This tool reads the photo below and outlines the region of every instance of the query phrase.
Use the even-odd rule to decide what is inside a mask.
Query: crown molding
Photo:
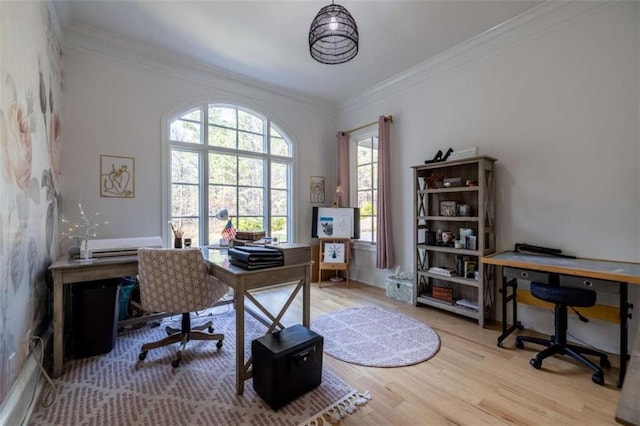
[[[269,84],[199,62],[185,56],[173,53],[117,34],[81,24],[73,24],[64,30],[64,47],[67,49],[110,57],[155,72],[161,72],[189,81],[215,88],[226,94],[237,95],[262,103],[272,104],[292,109],[301,108],[330,120],[336,121],[336,104],[295,92],[285,90]]]
[[[510,45],[563,24],[568,21],[588,12],[611,2],[595,1],[575,1],[569,2],[550,0],[505,22],[494,27],[426,61],[408,69],[370,88],[343,101],[338,104],[338,114],[355,111],[423,82],[453,70],[459,67],[487,56]]]

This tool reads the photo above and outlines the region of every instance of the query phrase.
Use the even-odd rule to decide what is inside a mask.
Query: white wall
[[[271,118],[295,143],[294,209],[298,219],[294,239],[302,243],[310,241],[311,211],[309,188],[309,176],[332,176],[335,160],[334,144],[336,127],[333,110],[267,90],[207,73],[192,67],[151,61],[131,54],[128,45],[112,49],[94,40],[89,44],[77,41],[79,37],[73,34],[66,36],[64,93],[65,99],[65,142],[62,152],[63,164],[62,211],[65,216],[76,216],[78,201],[93,212],[98,212],[111,223],[99,232],[98,238],[161,235],[167,226],[161,219],[161,145],[161,118],[173,110],[204,101],[238,103]],[[99,193],[99,160],[101,154],[135,157],[135,199],[100,198]]]
[[[382,114],[393,114],[392,136],[393,149],[392,204],[399,207],[394,212],[395,245],[398,262],[406,271],[414,269],[414,249],[412,245],[412,175],[410,167],[430,158],[440,149],[478,146],[481,154],[497,158],[497,247],[499,251],[512,249],[516,242],[555,247],[575,256],[634,261],[640,260],[639,189],[639,23],[638,2],[570,4],[557,2],[552,13],[542,13],[530,22],[525,19],[513,29],[501,28],[435,59],[417,72],[410,71],[404,79],[386,83],[340,105],[339,129],[349,129],[370,121]],[[526,327],[551,331],[550,314],[538,317],[539,311],[524,307],[521,311]],[[604,323],[604,332],[587,342],[609,349],[617,348],[615,326]],[[375,285],[385,284],[380,270]],[[632,301],[637,298],[637,291],[632,289]]]

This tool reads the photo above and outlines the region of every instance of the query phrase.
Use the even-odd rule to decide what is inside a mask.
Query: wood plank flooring
[[[324,354],[324,366],[329,368],[360,391],[370,390],[373,397],[369,403],[343,420],[343,425],[419,425],[446,424],[472,425],[491,424],[555,425],[559,424],[594,425],[616,424],[614,418],[619,392],[616,386],[618,371],[618,357],[611,356],[612,368],[605,372],[605,386],[596,385],[591,380],[591,371],[567,357],[555,357],[545,360],[540,371],[529,365],[529,359],[541,349],[537,346],[527,344],[523,350],[516,349],[513,335],[504,341],[504,348],[497,348],[496,341],[500,328],[500,323],[491,323],[484,329],[479,328],[476,321],[430,308],[412,306],[386,297],[382,289],[351,281],[349,290],[343,284],[323,283],[323,289],[313,282],[311,297],[311,318],[346,307],[371,305],[395,309],[427,324],[437,332],[441,340],[441,347],[438,353],[428,361],[412,366],[397,368],[371,368],[345,363]],[[257,299],[269,306],[278,307],[286,300],[286,291],[281,287],[260,292]],[[301,304],[299,297],[283,320],[288,325],[299,323]]]

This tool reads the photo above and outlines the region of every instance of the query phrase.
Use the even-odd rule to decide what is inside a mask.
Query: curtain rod
[[[360,130],[378,123],[378,121],[377,120],[347,131],[341,132],[343,134],[349,134],[354,132]],[[392,115],[388,115],[390,116],[384,116],[385,120],[389,120],[392,124],[393,123],[393,119]]]

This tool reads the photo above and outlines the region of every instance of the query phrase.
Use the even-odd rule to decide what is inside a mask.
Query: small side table
[[[409,279],[399,279],[392,275],[386,278],[387,283],[386,288],[386,294],[387,296],[401,301],[409,304],[413,304],[413,281]]]

